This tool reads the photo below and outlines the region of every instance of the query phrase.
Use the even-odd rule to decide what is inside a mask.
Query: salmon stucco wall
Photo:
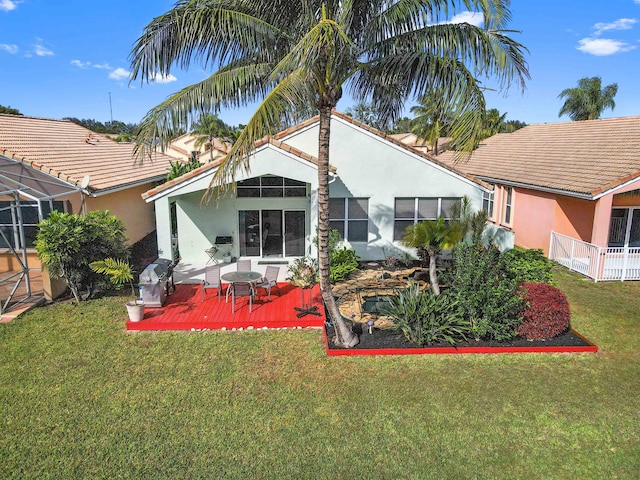
[[[570,197],[557,195],[557,205],[553,228],[555,232],[587,242],[591,242],[595,209],[596,203],[592,201]]]
[[[513,217],[512,227],[515,232],[515,241],[516,245],[526,248],[535,249],[541,249],[548,255],[550,232],[553,227],[556,206],[556,202],[552,195],[530,190],[514,188]]]
[[[114,215],[124,223],[129,244],[133,244],[155,230],[155,217],[153,205],[145,202],[141,197],[143,193],[155,186],[152,182],[144,185],[124,190],[121,190],[107,195],[96,197],[85,197],[86,207],[87,211],[100,210],[109,210],[110,214]]]
[[[591,242],[595,206],[595,202],[561,195],[514,187],[513,214],[512,228],[515,233],[515,242],[519,247],[542,249],[547,256],[552,231],[588,242]],[[505,201],[499,197],[496,201],[496,208]]]

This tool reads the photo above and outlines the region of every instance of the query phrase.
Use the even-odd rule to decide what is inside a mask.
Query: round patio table
[[[225,281],[230,283],[241,282],[255,282],[261,279],[262,275],[258,272],[248,271],[236,271],[230,272],[221,275],[221,279]]]

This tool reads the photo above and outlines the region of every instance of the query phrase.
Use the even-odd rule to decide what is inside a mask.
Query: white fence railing
[[[549,258],[556,261],[568,268],[598,281],[625,280],[640,280],[640,247],[601,247],[560,234],[552,231],[549,254]]]

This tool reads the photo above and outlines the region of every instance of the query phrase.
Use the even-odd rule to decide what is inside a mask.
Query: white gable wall
[[[330,179],[330,194],[332,198],[355,197],[369,199],[369,241],[351,244],[362,260],[378,260],[391,253],[400,249],[399,245],[393,243],[395,199],[399,197],[469,197],[475,210],[481,208],[482,191],[479,185],[341,119],[333,117],[331,136],[331,164],[337,168],[337,177]],[[238,210],[261,209],[304,209],[306,213],[306,250],[312,255],[317,254],[313,242],[317,225],[317,168],[313,164],[270,145],[259,149],[250,162],[251,172],[239,171],[236,180],[271,174],[303,181],[309,184],[309,195],[305,198],[235,198],[235,194],[230,192],[218,202],[214,200],[203,207],[201,200],[214,172],[210,171],[201,178],[194,178],[162,194],[156,201],[159,250],[170,252],[171,241],[166,217],[171,199],[176,201],[181,259],[185,263],[203,263],[207,258],[204,250],[210,246],[217,235],[232,235],[234,239],[233,254],[238,256]],[[317,157],[318,124],[293,134],[284,141],[288,144]]]
[[[395,197],[456,197],[469,196],[474,210],[482,207],[482,192],[481,187],[467,179],[392,144],[382,138],[341,119],[333,117],[331,125],[330,164],[336,167],[338,179],[330,183],[330,197],[363,197],[369,199],[369,241],[351,245],[362,259],[381,259],[383,246],[386,254],[398,249],[399,245],[393,245],[394,209]],[[316,156],[319,128],[316,124],[285,139],[285,143]]]
[[[232,235],[234,240],[232,255],[237,256],[239,251],[238,240],[238,210],[270,209],[304,210],[306,214],[306,227],[307,245],[311,244],[311,225],[317,225],[317,169],[311,164],[272,146],[268,146],[259,150],[251,159],[249,172],[239,171],[236,177],[237,181],[264,175],[276,175],[310,183],[308,197],[278,198],[236,198],[234,192],[228,191],[217,202],[214,196],[206,205],[202,203],[203,196],[211,181],[214,171],[209,171],[200,178],[195,178],[182,184],[171,190],[169,195],[163,196],[155,200],[156,208],[157,233],[159,253],[161,257],[171,258],[171,242],[169,216],[169,204],[175,200],[178,229],[179,247],[182,264],[203,264],[208,258],[205,249],[211,247],[217,235]],[[217,255],[221,256],[224,250]]]

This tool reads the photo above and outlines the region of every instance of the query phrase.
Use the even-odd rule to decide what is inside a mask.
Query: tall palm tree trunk
[[[436,262],[437,258],[437,252],[433,251],[429,251],[429,273],[432,293],[436,296],[440,296],[440,290],[438,281],[437,276],[437,266]]]
[[[321,105],[320,110],[318,164],[318,244],[319,256],[318,260],[321,292],[324,303],[329,316],[334,325],[338,344],[349,348],[359,344],[359,337],[353,333],[346,324],[340,313],[333,295],[330,280],[330,273],[328,247],[329,221],[329,153],[330,135],[331,105]]]

